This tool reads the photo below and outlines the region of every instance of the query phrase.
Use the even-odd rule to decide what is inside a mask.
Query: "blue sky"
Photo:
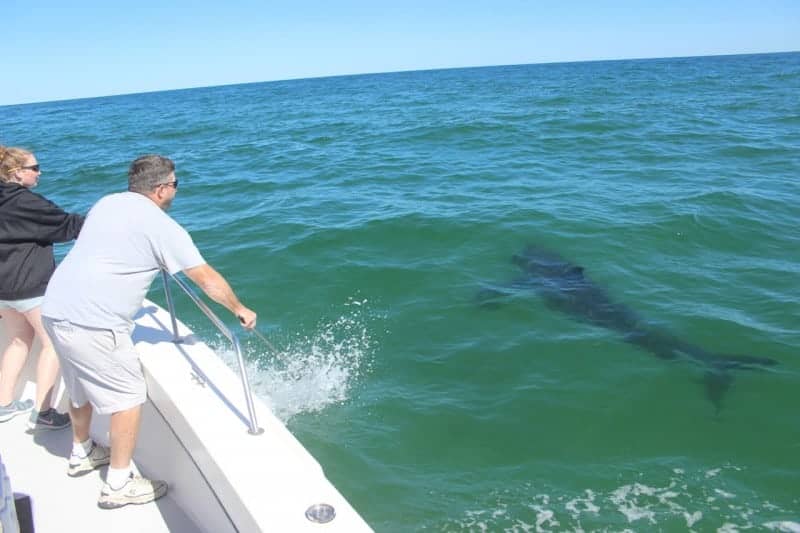
[[[597,0],[407,0],[391,2],[376,0],[225,0],[0,0],[3,25],[2,63],[5,82],[0,83],[0,105],[225,84],[350,74],[474,66],[610,59],[800,51],[800,0],[673,0],[669,1]]]

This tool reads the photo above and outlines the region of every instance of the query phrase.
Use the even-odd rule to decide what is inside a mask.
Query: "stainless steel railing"
[[[178,334],[177,319],[169,283],[170,277],[188,295],[199,309],[203,312],[222,334],[226,336],[232,343],[236,354],[249,416],[249,428],[248,432],[252,435],[260,435],[265,431],[258,426],[252,395],[239,340],[236,334],[230,330],[194,291],[190,286],[177,277],[162,269],[162,275],[167,303],[171,319],[173,331],[173,342],[180,342],[181,338]]]

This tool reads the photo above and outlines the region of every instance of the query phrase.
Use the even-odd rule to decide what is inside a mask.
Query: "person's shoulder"
[[[110,193],[102,197],[98,202],[117,202],[121,203],[126,202],[137,202],[136,198],[141,196],[139,194],[127,191],[120,192]]]
[[[100,207],[110,209],[118,209],[124,211],[142,209],[147,209],[150,202],[147,198],[140,194],[133,192],[125,191],[121,192],[111,193],[104,196],[96,202],[95,207]]]
[[[134,192],[125,192],[116,194],[115,202],[119,208],[119,211],[136,215],[139,223],[143,229],[148,228],[158,231],[162,231],[168,228],[178,228],[183,229],[182,226],[165,211],[149,198],[141,194]]]
[[[23,206],[29,208],[48,208],[55,205],[52,201],[48,200],[45,196],[26,187],[22,186],[19,186],[13,189],[13,194],[16,198],[17,204],[21,207]]]

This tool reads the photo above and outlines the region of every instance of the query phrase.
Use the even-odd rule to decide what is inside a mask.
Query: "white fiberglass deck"
[[[153,504],[132,506],[110,511],[100,509],[96,503],[105,473],[106,467],[79,478],[71,478],[66,475],[67,459],[71,449],[72,434],[70,429],[42,432],[32,435],[25,433],[27,416],[21,416],[0,425],[0,453],[14,492],[21,492],[31,496],[34,516],[34,526],[37,533],[69,532],[73,531],[122,533],[131,532],[191,532],[199,530],[171,498],[169,494]]]

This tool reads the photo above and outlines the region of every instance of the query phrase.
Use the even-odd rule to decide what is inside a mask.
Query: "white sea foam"
[[[649,522],[655,524],[655,513],[645,505],[641,503],[641,496],[651,496],[655,493],[656,489],[636,482],[635,484],[622,486],[611,493],[610,500],[617,505],[617,510],[625,516],[629,522],[635,522],[639,520],[645,519]]]
[[[696,511],[692,513],[687,512],[683,512],[683,515],[686,521],[687,528],[692,528],[698,521],[702,519],[703,513],[699,511]]]
[[[285,422],[298,413],[319,411],[330,405],[345,401],[353,387],[362,376],[369,372],[374,345],[369,329],[368,301],[364,299],[351,299],[343,304],[344,312],[334,319],[321,321],[310,334],[297,334],[285,342],[275,342],[277,353],[273,352],[257,340],[249,339],[244,349],[248,360],[248,374],[254,393],[268,402],[275,414]],[[230,366],[235,365],[235,356],[232,350],[218,348],[217,351]]]
[[[595,503],[595,493],[591,490],[585,490],[586,498],[575,498],[569,501],[565,504],[565,508],[570,514],[573,519],[579,520],[581,512],[584,512],[594,514],[599,514],[600,508]]]
[[[466,515],[466,519],[461,522],[460,526],[470,531],[485,532],[490,530],[487,522],[483,518],[487,513],[484,511],[467,511]]]
[[[792,521],[775,521],[762,524],[764,525],[762,526],[769,530],[790,533],[800,533],[800,523]]]
[[[716,531],[727,533],[756,529],[792,533],[800,533],[800,523],[779,519],[793,513],[780,505],[758,499],[757,493],[740,487],[735,493],[729,490],[733,480],[729,477],[743,470],[730,464],[709,470],[673,469],[666,472],[660,483],[652,480],[626,483],[604,491],[585,489],[578,494],[569,491],[562,493],[555,489],[544,492],[530,482],[514,488],[505,487],[502,492],[492,493],[485,506],[466,514],[467,518],[449,524],[442,529],[449,531],[574,531],[623,531],[684,527],[688,531]],[[628,523],[628,529],[620,528],[620,518]]]
[[[547,531],[550,529],[545,529],[545,527],[550,528],[556,528],[561,524],[555,519],[555,515],[553,511],[548,509],[539,508],[537,509],[536,524],[536,531],[539,532]]]

